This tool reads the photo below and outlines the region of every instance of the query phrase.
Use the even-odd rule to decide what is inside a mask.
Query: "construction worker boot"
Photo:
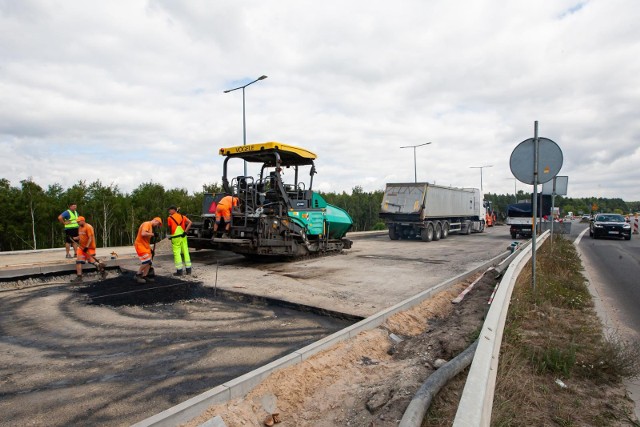
[[[81,283],[83,280],[83,276],[81,275],[77,275],[77,276],[69,282],[74,283]]]
[[[94,264],[101,278],[104,279],[106,278],[107,274],[105,270],[105,264],[101,262],[97,261]]]
[[[135,277],[135,281],[139,284],[146,284],[147,282],[147,280],[139,274],[136,274]]]
[[[186,270],[186,275],[191,275],[192,273],[192,269],[191,267],[187,267]]]
[[[172,274],[175,276],[183,276],[183,270],[179,269],[181,270],[177,270],[176,273]]]

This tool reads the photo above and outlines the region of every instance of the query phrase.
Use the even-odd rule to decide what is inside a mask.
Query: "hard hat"
[[[83,216],[78,216],[77,221],[85,221],[85,217]]]
[[[160,217],[156,217],[154,218],[153,219],[153,220],[159,222],[161,226],[162,224],[162,219]]]

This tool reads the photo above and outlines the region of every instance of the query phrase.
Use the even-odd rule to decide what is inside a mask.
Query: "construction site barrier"
[[[479,337],[479,341],[467,379],[454,421],[453,427],[490,426],[499,355],[504,327],[512,293],[515,283],[520,273],[532,255],[532,245],[520,253],[508,267],[499,285],[490,308],[488,312]],[[536,241],[541,245],[550,235],[550,231],[545,231]]]
[[[572,222],[561,222],[557,221],[553,223],[553,234],[571,234],[571,228]],[[539,224],[541,225],[540,230],[543,231],[551,230],[551,222],[547,221],[544,221]]]
[[[630,219],[633,234],[639,234],[639,228],[640,218],[638,214],[637,215],[636,213],[634,217]]]

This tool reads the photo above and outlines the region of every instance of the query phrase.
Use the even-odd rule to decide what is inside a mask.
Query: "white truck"
[[[424,242],[446,238],[450,233],[470,234],[472,232],[481,232],[485,229],[486,205],[482,199],[478,189],[445,187],[427,183],[387,183],[382,201],[379,216],[388,226],[390,240],[403,239],[421,238]]]

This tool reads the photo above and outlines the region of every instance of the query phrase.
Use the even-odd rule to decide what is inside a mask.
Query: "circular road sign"
[[[562,151],[558,145],[553,141],[547,138],[539,137],[539,144],[538,171],[538,184],[542,184],[551,180],[561,169],[563,162],[563,156]],[[510,160],[510,167],[513,174],[519,181],[528,184],[534,184],[534,152],[535,146],[533,137],[520,143],[512,152]]]

